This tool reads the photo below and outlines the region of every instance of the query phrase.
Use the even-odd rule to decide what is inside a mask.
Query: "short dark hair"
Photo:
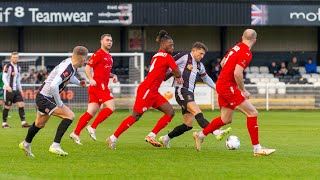
[[[205,50],[206,53],[208,51],[208,49],[204,43],[200,42],[195,42],[192,47],[192,50],[194,48],[201,49]]]
[[[11,53],[11,57],[13,55],[18,55],[18,53],[19,52],[15,51]]]
[[[88,49],[86,47],[82,46],[76,46],[73,50],[73,54],[75,55],[86,56],[88,53]]]
[[[111,34],[104,34],[102,35],[101,36],[101,40],[105,37],[107,36],[112,37]]]
[[[160,30],[160,32],[159,32],[157,37],[156,38],[156,42],[160,43],[164,41],[165,40],[172,39],[165,30]]]

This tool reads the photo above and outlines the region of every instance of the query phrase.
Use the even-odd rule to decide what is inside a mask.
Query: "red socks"
[[[247,128],[251,138],[252,144],[252,145],[256,145],[259,144],[258,130],[257,117],[247,117]]]
[[[79,120],[75,130],[74,131],[75,134],[79,136],[81,131],[88,123],[92,117],[92,115],[87,112],[83,114]]]
[[[152,132],[156,134],[165,127],[166,127],[168,123],[170,123],[173,117],[166,114],[160,118],[158,122],[154,128],[151,132]]]
[[[104,109],[100,111],[98,115],[94,121],[91,126],[92,128],[96,129],[98,125],[111,115],[113,112],[112,110],[108,108],[104,108]]]
[[[114,133],[113,135],[117,138],[125,131],[137,121],[130,115],[129,117],[128,117],[124,120],[122,122],[115,132]]]
[[[211,133],[216,130],[225,125],[221,118],[222,117],[218,117],[216,118],[208,125],[202,130],[203,133],[206,137],[209,133]]]

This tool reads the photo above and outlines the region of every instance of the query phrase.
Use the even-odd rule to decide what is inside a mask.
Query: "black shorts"
[[[45,96],[40,93],[37,93],[36,98],[36,102],[37,110],[42,114],[46,114],[51,115],[53,111],[57,108],[58,108],[53,97],[49,97]]]
[[[187,90],[188,89],[180,88],[176,88],[175,95],[176,100],[179,105],[181,106],[182,112],[183,115],[187,113],[191,113],[187,110],[187,105],[189,102],[193,102],[194,100],[194,93]]]
[[[20,91],[19,90],[15,90],[11,92],[8,92],[6,89],[4,92],[4,99],[5,105],[10,106],[14,103],[19,102],[23,102],[23,98]]]

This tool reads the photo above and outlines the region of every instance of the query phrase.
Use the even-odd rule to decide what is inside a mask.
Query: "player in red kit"
[[[200,132],[194,132],[193,135],[195,142],[196,149],[199,151],[201,150],[201,145],[204,139],[208,134],[221,127],[232,122],[234,109],[237,108],[247,116],[247,128],[250,135],[251,140],[253,147],[254,156],[267,156],[275,152],[275,149],[270,149],[262,147],[259,143],[258,132],[258,127],[257,120],[258,112],[248,99],[249,99],[250,93],[245,89],[244,85],[243,72],[249,64],[252,58],[252,54],[250,50],[256,41],[257,33],[252,29],[246,29],[243,34],[242,38],[242,42],[236,45],[230,49],[223,59],[221,63],[222,69],[220,74],[216,83],[216,90],[218,94],[218,101],[221,111],[221,116],[217,117],[207,126]]]
[[[96,136],[95,132],[98,125],[111,115],[115,109],[115,107],[112,93],[111,92],[108,87],[109,79],[111,77],[114,83],[118,81],[117,76],[111,73],[113,62],[112,56],[109,53],[113,43],[111,34],[103,34],[101,37],[101,48],[93,54],[91,58],[88,62],[85,68],[85,72],[90,82],[90,86],[88,88],[89,99],[88,104],[87,112],[83,114],[79,120],[75,130],[70,134],[70,138],[74,140],[77,144],[81,144],[80,137],[80,133],[83,128],[87,125],[90,120],[96,113],[101,105],[103,104],[104,107],[99,113],[91,125],[88,125],[86,128],[92,138],[92,139],[96,141]],[[93,75],[92,77],[91,70],[93,68]]]
[[[149,72],[146,78],[139,86],[137,92],[136,100],[133,109],[133,113],[123,121],[114,133],[114,134],[107,139],[108,144],[111,149],[116,149],[116,143],[117,139],[120,135],[137,121],[138,121],[145,111],[151,107],[155,108],[165,113],[165,115],[160,118],[158,122],[154,128],[145,138],[146,141],[154,146],[159,147],[163,146],[156,139],[157,133],[162,129],[170,122],[174,115],[174,111],[172,107],[169,103],[158,91],[161,84],[165,77],[168,68],[172,69],[177,82],[177,83],[182,84],[183,82],[178,66],[176,64],[174,59],[171,55],[174,49],[173,45],[173,41],[166,31],[162,30],[158,34],[156,41],[160,44],[160,48],[158,52],[152,58]]]

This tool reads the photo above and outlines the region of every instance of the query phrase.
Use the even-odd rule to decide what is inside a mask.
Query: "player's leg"
[[[114,133],[109,137],[108,136],[107,142],[111,150],[112,149],[116,149],[116,142],[120,135],[130,127],[137,121],[138,121],[146,110],[150,107],[150,103],[154,102],[148,97],[150,97],[149,90],[139,86],[137,92],[136,100],[133,108],[132,115],[128,116],[127,118],[123,120]]]
[[[29,156],[34,157],[34,156],[31,151],[31,143],[36,134],[40,131],[39,130],[45,127],[45,125],[49,119],[50,116],[47,114],[42,113],[38,112],[37,111],[37,116],[35,122],[29,127],[25,140],[19,144],[19,148],[23,150],[27,156]]]
[[[75,129],[69,136],[76,144],[82,145],[80,138],[80,134],[83,129],[89,122],[91,118],[95,115],[99,108],[100,107],[98,103],[93,102],[88,104],[87,111],[82,115],[78,121],[78,122]]]
[[[2,128],[9,128],[11,127],[7,124],[8,114],[12,104],[13,98],[12,100],[13,94],[13,92],[9,92],[6,90],[4,90],[4,103],[5,105],[3,109],[3,117]]]
[[[195,141],[195,146],[198,151],[202,150],[201,149],[201,145],[205,137],[206,136],[211,133],[212,133],[216,130],[219,129],[226,124],[233,122],[232,121],[233,115],[233,111],[235,110],[222,106],[221,109],[221,116],[220,116],[216,118],[206,127],[200,132],[195,132],[193,133],[193,137]]]
[[[62,120],[59,125],[57,129],[55,137],[53,142],[49,149],[50,152],[61,156],[65,156],[69,154],[61,149],[60,143],[63,136],[66,131],[71,124],[75,117],[74,113],[65,105],[62,105],[62,107],[57,108],[53,110],[52,115],[62,118]]]
[[[160,137],[159,140],[159,141],[164,147],[169,148],[170,148],[170,140],[181,135],[186,132],[192,129],[193,119],[194,121],[194,115],[188,112],[185,112],[183,115],[184,122],[181,125],[177,126],[170,132],[166,135]]]
[[[143,114],[143,110],[142,112],[138,112],[135,110],[134,109],[138,109],[136,108],[133,109],[133,110],[132,115],[128,116],[127,118],[123,120],[114,133],[109,137],[108,136],[107,142],[110,148],[111,149],[115,150],[116,148],[116,142],[120,135],[130,127],[136,122],[140,119]]]
[[[160,119],[159,119],[157,123],[149,134],[145,137],[145,141],[156,147],[161,147],[162,145],[161,143],[156,140],[156,136],[160,130],[161,130],[167,126],[171,121],[174,115],[174,111],[172,106],[170,104],[160,93],[157,93],[153,96],[154,100],[153,107],[165,113],[164,114]]]
[[[24,105],[24,101],[22,96],[19,90],[18,92],[17,90],[16,95],[14,101],[15,102],[17,103],[19,114],[21,122],[22,129],[23,128],[27,128],[31,126],[26,122],[25,117]]]
[[[79,138],[80,134],[84,127],[88,124],[91,119],[96,113],[99,110],[100,106],[100,102],[98,96],[97,96],[99,93],[95,87],[91,86],[89,86],[88,89],[88,93],[89,97],[88,102],[88,107],[86,112],[82,115],[78,121],[77,125],[73,133],[70,134],[70,138],[74,139],[77,144],[78,144],[82,144],[80,142],[80,138]],[[78,138],[79,140],[79,143],[77,141]],[[74,137],[76,138],[73,138]]]
[[[86,128],[93,140],[96,140],[96,136],[95,131],[98,125],[108,118],[113,112],[115,109],[115,104],[113,99],[112,99],[105,101],[103,104],[104,107],[99,113],[95,119],[91,126],[90,125],[86,127]]]
[[[275,149],[270,149],[264,148],[260,145],[259,141],[258,130],[258,125],[257,120],[258,112],[254,106],[247,100],[246,100],[236,107],[247,116],[247,128],[250,136],[254,151],[254,155],[257,156],[265,156],[269,155],[274,152],[275,152]]]

